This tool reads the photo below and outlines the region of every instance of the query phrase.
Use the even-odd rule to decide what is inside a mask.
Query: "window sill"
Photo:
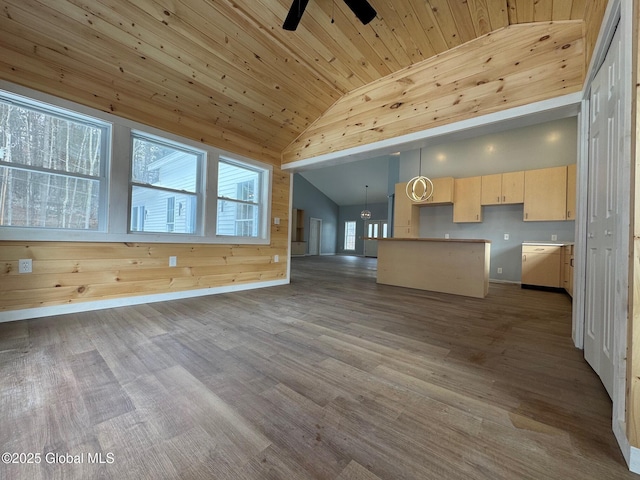
[[[54,231],[45,231],[35,228],[1,228],[0,233],[0,241],[41,242],[92,242],[115,243],[153,243],[176,244],[201,244],[270,245],[270,238],[259,238],[223,236],[207,237],[196,235],[191,235],[160,233],[125,233],[121,234],[76,230]]]

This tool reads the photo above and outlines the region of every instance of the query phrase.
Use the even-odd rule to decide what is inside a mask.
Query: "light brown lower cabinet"
[[[574,245],[573,244],[569,245],[565,245],[563,248],[563,286],[567,293],[573,297],[574,271]]]
[[[530,245],[522,244],[522,273],[521,284],[528,285],[541,286],[559,288],[563,287],[562,279],[563,253],[563,245]]]

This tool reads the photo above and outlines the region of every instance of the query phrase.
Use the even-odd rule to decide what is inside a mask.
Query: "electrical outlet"
[[[176,267],[177,265],[177,257],[175,256],[170,256],[169,259],[169,266],[172,267]]]
[[[19,273],[21,274],[32,273],[32,259],[20,259],[19,262]]]
[[[448,233],[447,232],[444,236],[445,239],[449,239],[450,237]]]
[[[551,240],[553,241],[557,241],[557,235],[553,234],[552,236],[551,234]]]
[[[502,274],[503,272],[503,271],[502,267],[498,267],[497,270],[497,274]]]
[[[279,217],[275,217],[274,220],[274,224],[276,225],[280,225],[280,219]]]
[[[509,233],[504,233],[504,240],[509,240],[510,236]]]
[[[273,258],[274,263],[278,263],[279,261],[279,255],[274,255]]]

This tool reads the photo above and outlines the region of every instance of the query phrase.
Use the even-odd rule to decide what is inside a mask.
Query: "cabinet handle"
[[[528,219],[528,213],[525,213],[525,219]]]
[[[567,211],[567,218],[570,218],[571,216],[571,211]]]
[[[498,204],[500,202],[500,198],[498,195],[497,200]]]
[[[570,265],[573,269],[574,265],[574,258],[571,258],[570,261]]]
[[[503,196],[503,204],[506,200],[506,196]]]
[[[476,216],[476,220],[479,220],[479,216],[478,213]]]
[[[526,262],[526,255],[523,255],[523,262]]]

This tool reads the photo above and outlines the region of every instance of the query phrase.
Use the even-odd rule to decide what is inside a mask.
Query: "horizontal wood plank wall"
[[[153,294],[158,294],[206,288],[285,279],[287,270],[289,199],[290,175],[276,168],[273,175],[272,216],[281,218],[281,225],[271,225],[271,245],[218,245],[196,244],[127,243],[28,242],[0,242],[0,311],[4,311]],[[18,259],[33,258],[33,274],[18,274]],[[168,267],[169,256],[177,256],[177,267]],[[273,263],[273,255],[280,255],[281,262]]]
[[[582,87],[585,74],[583,21],[566,21],[509,26],[412,66],[347,94],[340,99],[283,152],[283,164],[363,145],[506,109],[579,91]]]

